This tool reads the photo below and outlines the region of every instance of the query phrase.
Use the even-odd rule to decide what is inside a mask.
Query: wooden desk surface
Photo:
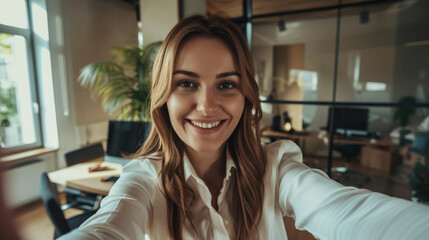
[[[112,182],[104,182],[100,180],[113,176],[119,176],[122,169],[123,165],[117,163],[105,162],[103,161],[101,166],[105,166],[110,168],[110,170],[91,172],[88,171],[89,167],[96,165],[99,161],[92,161],[84,163],[78,164],[48,173],[51,182],[64,186],[72,187],[76,189],[85,191],[97,194],[107,195],[109,191],[113,184]]]
[[[282,132],[275,131],[270,129],[263,130],[261,135],[264,137],[276,137],[294,140],[309,139],[319,139],[329,141],[329,134],[325,133],[321,131],[309,131],[307,135],[289,134]],[[343,143],[359,145],[376,145],[391,146],[392,144],[390,139],[371,139],[364,137],[344,137],[334,136],[334,142],[339,143]]]
[[[114,183],[115,182],[103,182],[101,177],[92,177],[90,178],[82,179],[78,179],[67,181],[66,180],[66,185],[69,187],[91,193],[103,195],[103,196],[107,196]]]
[[[283,132],[275,131],[271,129],[266,129],[262,131],[262,136],[265,137],[276,137],[289,139],[293,140],[308,139],[322,138],[323,137],[319,137],[320,133],[319,131],[309,131],[307,135],[290,134]]]

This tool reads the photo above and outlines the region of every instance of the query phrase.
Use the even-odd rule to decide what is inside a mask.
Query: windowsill
[[[41,148],[36,148],[38,149],[34,149],[21,152],[7,155],[0,157],[0,164],[8,165],[12,165],[19,162],[34,158],[41,155],[52,153],[58,151],[58,149],[54,148],[55,149]]]

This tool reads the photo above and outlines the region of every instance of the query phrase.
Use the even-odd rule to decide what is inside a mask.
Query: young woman
[[[343,186],[329,179],[324,172],[309,168],[303,164],[300,150],[292,141],[279,141],[263,147],[260,142],[259,123],[261,116],[258,87],[255,81],[252,59],[243,36],[233,23],[218,17],[193,16],[180,21],[168,35],[161,48],[153,68],[151,104],[153,127],[144,145],[131,162],[125,166],[120,178],[109,194],[102,202],[100,210],[77,230],[63,239],[144,239],[145,235],[157,239],[287,239],[283,219],[285,215],[295,217],[297,229],[304,229],[321,239],[423,239],[428,236],[429,208],[369,191]]]

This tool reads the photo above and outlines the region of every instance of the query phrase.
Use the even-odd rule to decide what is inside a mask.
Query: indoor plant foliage
[[[116,47],[112,48],[112,53],[113,61],[107,62],[98,62],[92,63],[82,68],[78,80],[83,87],[94,91],[97,97],[101,97],[103,106],[105,110],[111,113],[119,112],[118,120],[136,121],[149,120],[150,92],[151,84],[150,75],[153,61],[162,43],[163,42],[156,42],[148,45],[142,49],[138,47]]]
[[[17,116],[16,95],[15,88],[13,87],[5,88],[1,86],[0,87],[0,126],[3,127],[7,127],[10,125],[10,121],[13,119],[17,118]]]
[[[409,122],[409,118],[415,113],[415,109],[410,107],[400,107],[396,109],[394,113],[394,119],[395,121],[399,121],[399,123],[401,127],[405,127],[407,126]],[[416,99],[415,98],[410,96],[408,96],[401,98],[398,102],[398,103],[407,104],[412,104],[416,103]]]
[[[412,172],[409,176],[409,183],[412,190],[412,197],[417,198],[415,199],[419,202],[429,202],[429,169],[426,164],[421,163],[417,162],[414,167],[414,168]]]

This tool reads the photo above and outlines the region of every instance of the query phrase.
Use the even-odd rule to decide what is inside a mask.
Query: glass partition
[[[260,94],[266,99],[275,100],[298,101],[331,101],[333,93],[334,63],[335,57],[335,40],[336,24],[335,11],[323,11],[323,18],[318,15],[314,18],[306,14],[301,14],[290,16],[282,16],[263,19],[257,19],[253,24],[252,52],[256,69],[256,76],[260,89]]]
[[[353,0],[304,1],[287,4],[281,1],[254,1],[252,3],[252,32],[251,49],[262,103],[263,117],[261,128],[266,142],[282,139],[290,139],[299,145],[303,153],[303,159],[306,164],[332,174],[331,177],[343,184],[366,188],[393,196],[410,199],[412,188],[408,180],[416,164],[427,162],[429,157],[429,30],[428,1],[422,0],[385,1]],[[238,1],[216,2],[217,9],[240,23],[246,20],[242,18],[242,8],[238,11],[234,5]],[[349,174],[342,174],[344,169],[349,169]]]
[[[397,102],[406,97],[414,97],[417,102],[429,102],[429,44],[429,35],[427,30],[429,26],[429,16],[427,12],[429,1],[402,1],[397,3],[389,3],[349,8],[342,11],[339,45],[338,66],[338,76],[336,100],[342,102]]]

